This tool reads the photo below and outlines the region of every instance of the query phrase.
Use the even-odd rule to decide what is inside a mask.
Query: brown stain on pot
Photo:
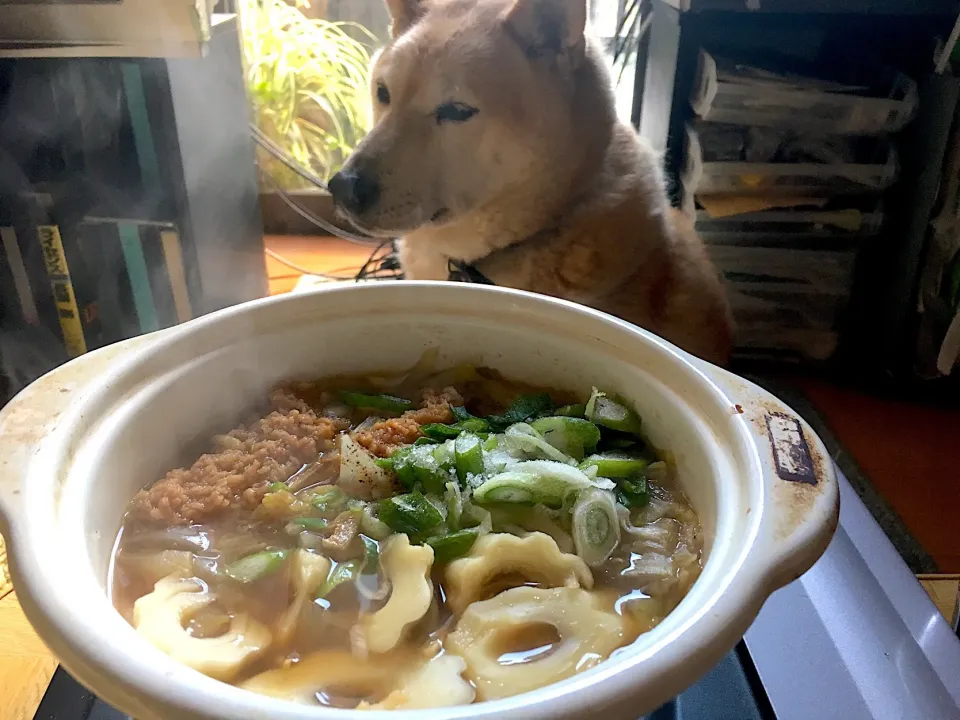
[[[767,420],[769,416],[784,416],[799,420],[799,425],[809,456],[814,482],[800,482],[787,480],[775,475],[771,496],[778,506],[774,537],[780,541],[793,534],[804,522],[826,491],[835,492],[835,481],[830,481],[832,474],[831,459],[825,454],[819,440],[793,410],[761,388],[731,373],[724,378],[725,383],[733,394],[742,393],[747,396],[762,395],[757,400],[744,403],[733,403],[733,416],[741,415],[749,422],[760,454],[766,463],[776,469],[776,461]],[[832,514],[830,530],[827,536],[831,538],[838,522],[839,512],[839,496],[837,496],[836,506]]]

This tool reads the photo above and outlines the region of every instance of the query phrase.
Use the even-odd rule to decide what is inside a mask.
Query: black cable
[[[311,171],[305,168],[277,145],[268,137],[254,124],[250,123],[249,126],[254,138],[260,146],[295,173],[325,191],[330,192],[325,181]]]
[[[267,182],[286,205],[303,218],[330,234],[360,245],[369,247],[380,242],[377,238],[354,234],[347,231],[314,214],[291,197],[282,187],[273,175],[261,166],[258,167]]]
[[[623,31],[626,26],[627,21],[635,11],[640,14],[642,0],[632,0],[629,4],[624,7],[623,15],[619,18],[616,30],[614,34],[615,46],[613,62],[617,60],[622,48],[617,49],[617,40],[622,40],[624,37]],[[631,34],[635,25],[635,19],[631,19],[631,29],[626,33],[627,37]]]
[[[403,279],[404,275],[396,253],[396,247],[393,239],[382,240],[345,231],[313,213],[302,206],[287,193],[273,175],[258,163],[262,175],[287,206],[303,218],[331,234],[354,243],[369,247],[376,243],[375,247],[364,263],[353,277],[353,281],[383,279]],[[313,173],[302,166],[269,138],[255,125],[251,123],[250,130],[257,144],[295,173],[320,188],[329,192],[325,182]],[[344,280],[349,279],[312,271],[310,274],[332,280]]]

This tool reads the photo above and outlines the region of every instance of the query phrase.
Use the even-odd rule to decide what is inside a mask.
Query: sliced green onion
[[[461,522],[465,528],[476,528],[480,536],[493,532],[493,519],[490,511],[477,505],[471,503],[465,502]]]
[[[447,504],[447,523],[450,530],[455,532],[461,530],[461,517],[463,514],[463,503],[462,494],[459,485],[453,481],[446,484],[445,493],[445,497]]]
[[[546,459],[569,464],[576,464],[573,459],[546,441],[540,433],[530,425],[526,423],[517,423],[507,428],[504,434],[504,443],[510,450],[540,459]]]
[[[289,554],[290,550],[265,550],[242,558],[226,566],[225,571],[227,576],[242,583],[249,583],[257,580],[281,568]]]
[[[429,437],[420,437],[415,440],[413,444],[414,446],[431,445],[436,445],[439,441]]]
[[[397,449],[388,459],[390,468],[407,490],[415,490],[419,482],[427,492],[442,494],[446,483],[449,479],[448,473],[442,468],[435,456],[436,445],[422,446],[408,446]]]
[[[566,496],[573,492],[592,487],[593,483],[586,475],[575,467],[554,461],[538,460],[516,463],[508,470],[489,479],[474,491],[474,496],[477,502],[486,503],[494,502],[539,503],[552,507],[561,507]]]
[[[348,581],[355,580],[362,570],[364,563],[363,559],[355,559],[344,562],[337,563],[330,571],[325,582],[319,586],[315,594],[315,598],[324,598],[338,586]]]
[[[603,393],[594,388],[590,399],[585,408],[585,417],[596,424],[616,431],[637,434],[641,432],[641,420],[637,414],[624,404],[608,397]]]
[[[289,486],[285,483],[281,482],[274,482],[269,485],[268,491],[272,493],[287,490],[289,490]]]
[[[424,542],[434,550],[434,563],[445,563],[463,556],[469,552],[476,540],[479,534],[476,529],[466,529],[443,536],[437,536],[429,538]]]
[[[480,437],[472,433],[465,432],[456,439],[454,446],[456,472],[461,483],[467,483],[469,479],[483,478],[484,470],[484,462]]]
[[[357,408],[401,413],[414,407],[412,401],[386,394],[366,394],[357,392],[343,391],[339,394],[343,402],[350,407]]]
[[[374,574],[378,572],[379,566],[379,544],[376,540],[361,534],[360,536],[365,548],[363,560],[363,564],[361,572],[364,574]]]
[[[393,533],[392,529],[387,525],[378,519],[374,514],[374,506],[371,504],[364,504],[360,518],[360,529],[362,533],[376,540],[382,540]]]
[[[596,472],[600,477],[613,478],[627,478],[642,472],[649,464],[649,460],[644,457],[617,451],[611,451],[605,453],[595,454],[587,457],[580,463],[579,468],[583,471],[592,466],[597,468]]]
[[[399,448],[388,458],[384,459],[379,459],[375,461],[379,466],[392,470],[402,485],[408,489],[414,489],[417,482],[417,475],[413,464],[410,460],[412,454],[413,448],[408,446]]]
[[[572,404],[570,405],[562,406],[554,411],[555,416],[583,418],[586,410],[586,404]]]
[[[445,500],[442,496],[435,493],[426,493],[425,498],[441,516],[443,525],[446,526],[448,509]],[[431,534],[440,534],[441,530],[436,530]]]
[[[658,460],[650,464],[645,470],[644,474],[648,482],[661,485],[669,479],[669,469],[666,462]]]
[[[466,420],[461,421],[457,424],[464,432],[483,433],[487,433],[490,429],[489,421],[479,418],[471,418]]]
[[[446,484],[451,478],[448,470],[444,469],[435,457],[435,446],[420,446],[412,449],[409,457],[409,461],[413,468],[417,481],[420,482],[426,492],[442,495]]]
[[[296,517],[291,520],[291,523],[300,526],[306,530],[319,531],[326,529],[328,525],[328,520],[322,518],[308,517]]]
[[[591,489],[581,493],[573,507],[572,518],[572,533],[577,553],[589,567],[596,567],[604,563],[620,542],[620,528],[614,496],[608,491]]]
[[[449,440],[438,445],[432,446],[432,454],[442,470],[449,472],[455,472],[455,445],[454,440]]]
[[[457,437],[464,432],[480,433],[489,430],[489,423],[485,420],[478,418],[468,418],[455,424],[430,423],[420,426],[420,432],[428,438],[438,440],[452,439]]]
[[[411,535],[421,535],[443,522],[443,515],[419,492],[415,491],[403,495],[399,495],[380,501],[379,506],[379,519],[396,532]]]
[[[342,491],[335,487],[330,486],[316,493],[311,501],[312,506],[321,512],[330,513],[338,513],[347,507],[348,497]]]
[[[561,552],[570,553],[575,552],[574,544],[569,532],[569,522],[570,510],[552,509],[540,504],[532,506],[501,504],[491,509],[494,521],[494,529],[498,532],[511,532],[511,526],[515,527],[524,533],[529,532],[541,532],[551,536],[556,541]],[[563,521],[567,523],[566,528]]]
[[[541,434],[545,441],[566,455],[578,460],[582,460],[585,454],[594,451],[600,439],[600,430],[594,423],[580,418],[557,416],[552,416],[535,420],[530,424],[532,428]]]
[[[486,418],[494,430],[502,430],[512,424],[525,422],[534,418],[550,413],[555,406],[548,393],[540,393],[539,394],[521,395],[516,398],[502,415],[493,415]]]

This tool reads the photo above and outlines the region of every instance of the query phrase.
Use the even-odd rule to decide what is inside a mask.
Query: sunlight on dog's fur
[[[586,0],[386,0],[393,20],[393,41],[375,57],[370,78],[375,125],[329,185],[339,208],[360,228],[378,236],[401,236],[400,259],[408,279],[447,279],[450,258],[472,263],[494,283],[579,301],[645,327],[699,356],[721,364],[728,359],[731,341],[731,315],[718,276],[690,222],[668,207],[659,160],[630,127],[616,118],[611,82],[599,49],[585,35]]]

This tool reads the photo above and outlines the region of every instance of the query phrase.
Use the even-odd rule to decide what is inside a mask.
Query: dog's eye
[[[435,113],[436,122],[439,124],[445,122],[450,122],[461,123],[468,120],[478,113],[478,109],[461,102],[450,102],[442,104],[436,108]]]
[[[387,106],[390,102],[390,94],[387,88],[383,83],[379,83],[377,87],[376,94],[377,100],[382,104]]]

